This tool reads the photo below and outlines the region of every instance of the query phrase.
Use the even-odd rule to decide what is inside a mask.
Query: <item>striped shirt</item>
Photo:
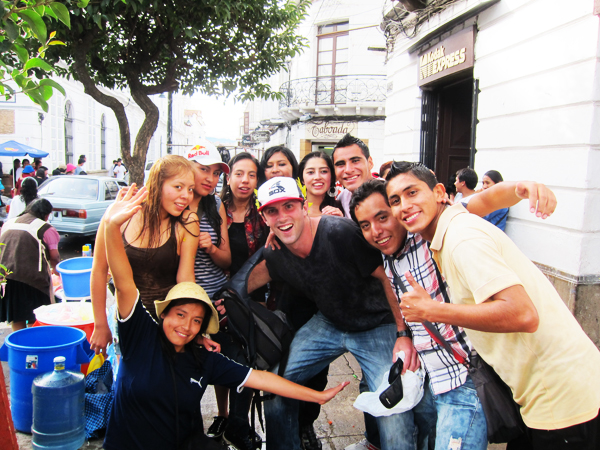
[[[408,290],[412,289],[403,274],[409,270],[414,279],[428,292],[432,299],[442,302],[450,303],[449,290],[431,255],[427,242],[418,234],[408,233],[405,245],[392,259],[392,268],[386,258],[385,265],[386,273],[396,291],[397,297],[401,298],[402,292],[394,282],[394,273],[401,279]],[[465,382],[468,372],[465,366],[459,362],[442,347],[436,343],[421,323],[414,322],[408,324],[413,335],[413,344],[428,375],[433,392],[437,395],[459,387]],[[471,345],[464,330],[460,327],[439,323],[433,324],[444,338],[454,349],[458,353],[468,360]]]
[[[202,249],[198,247],[194,266],[195,282],[204,289],[209,297],[213,296],[227,281],[224,271],[214,263],[211,257]],[[200,221],[200,233],[206,232],[210,234],[213,245],[217,245],[217,235],[215,231],[209,223],[205,213]],[[221,199],[217,196],[215,196],[217,207],[218,212],[221,205]]]

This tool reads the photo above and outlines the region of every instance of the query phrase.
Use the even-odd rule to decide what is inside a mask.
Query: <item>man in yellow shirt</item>
[[[436,302],[413,280],[409,272],[406,276],[414,290],[403,295],[401,306],[405,320],[413,322],[440,322],[464,327],[475,349],[510,387],[527,427],[528,445],[517,448],[593,450],[600,446],[600,352],[584,332],[548,280],[502,231],[487,222],[467,212],[461,203],[448,208],[444,203],[445,190],[429,169],[420,163],[394,163],[388,177],[387,192],[393,214],[410,232],[419,233],[430,243],[430,249],[451,290],[451,304]],[[535,209],[536,199],[530,198],[530,203]]]

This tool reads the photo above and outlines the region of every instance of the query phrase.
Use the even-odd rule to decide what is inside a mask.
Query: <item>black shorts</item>
[[[45,294],[39,290],[27,284],[17,281],[11,279],[7,279],[4,296],[0,300],[0,322],[18,322],[27,321],[32,324],[36,321],[33,311],[40,306],[47,305],[51,303],[49,295]]]

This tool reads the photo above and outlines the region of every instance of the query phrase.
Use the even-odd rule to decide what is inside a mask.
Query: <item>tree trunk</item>
[[[81,40],[72,44],[74,49],[73,53],[74,63],[74,68],[79,78],[84,87],[84,92],[101,104],[111,109],[114,113],[118,123],[119,129],[121,149],[121,153],[126,160],[125,155],[129,156],[131,147],[131,141],[130,130],[124,105],[119,100],[100,91],[90,76],[86,66],[87,60],[87,56],[93,37],[91,33]]]
[[[138,81],[140,75],[136,73],[132,73],[128,75],[130,91],[134,100],[145,113],[145,118],[136,136],[134,146],[133,155],[127,157],[123,156],[126,161],[131,160],[127,167],[131,167],[130,172],[130,183],[135,182],[138,186],[142,186],[144,181],[144,170],[148,148],[152,137],[157,128],[159,117],[159,110],[144,91],[144,86]]]

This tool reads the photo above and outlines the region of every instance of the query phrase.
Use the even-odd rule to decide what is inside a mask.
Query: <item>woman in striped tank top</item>
[[[200,220],[200,236],[194,266],[195,282],[204,289],[210,298],[227,282],[225,271],[231,264],[231,254],[229,243],[226,212],[220,198],[213,194],[222,173],[229,173],[229,166],[222,162],[219,152],[212,144],[205,141],[202,145],[197,145],[187,152],[187,158],[194,165],[194,195],[189,207],[191,211],[196,212]],[[220,438],[223,432],[228,414],[228,389],[221,386],[215,386],[218,410],[218,417],[208,430],[207,435],[214,438]],[[219,343],[219,337],[212,336]]]

